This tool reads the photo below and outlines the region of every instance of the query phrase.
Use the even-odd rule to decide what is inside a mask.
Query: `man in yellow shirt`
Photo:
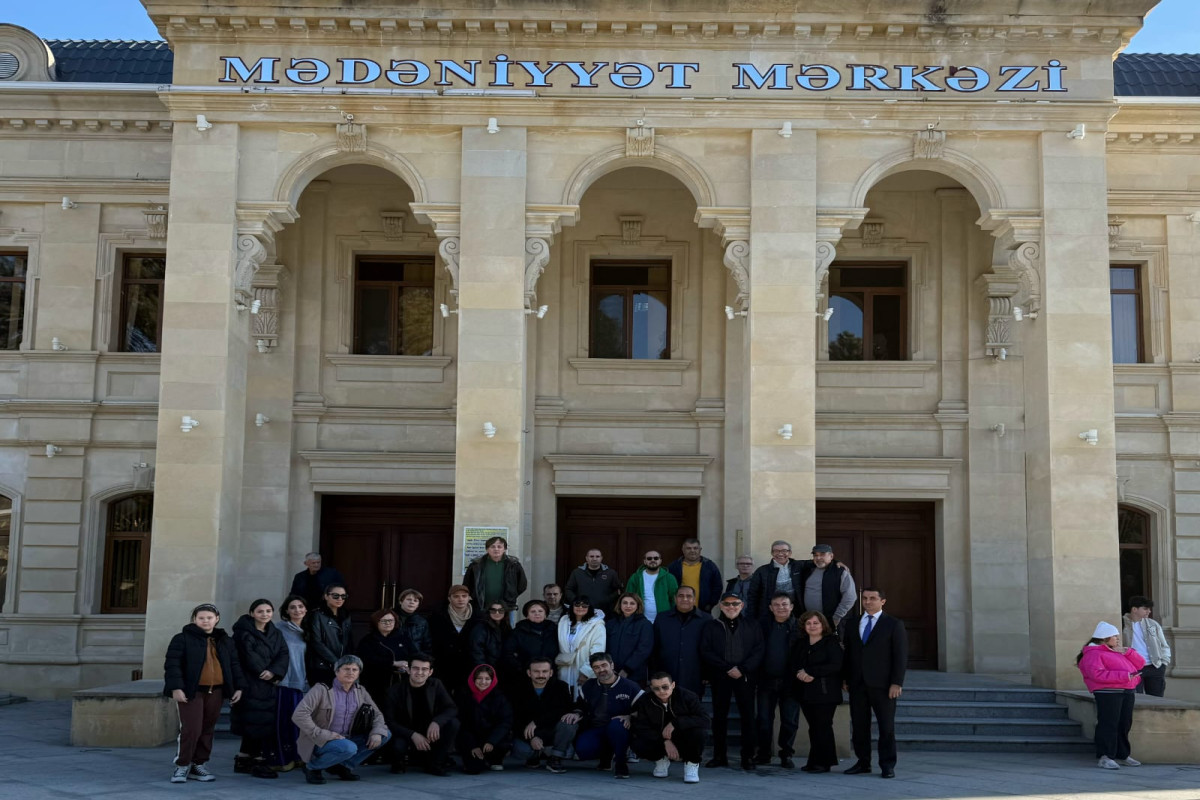
[[[682,557],[675,560],[668,567],[668,572],[675,577],[680,586],[691,586],[697,595],[697,607],[707,613],[711,613],[712,608],[717,604],[724,588],[720,570],[716,563],[701,555],[702,548],[698,539],[690,538],[685,540],[682,546]]]

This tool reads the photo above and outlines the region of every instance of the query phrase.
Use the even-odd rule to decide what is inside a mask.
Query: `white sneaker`
[[[185,783],[189,773],[190,765],[185,765],[181,766],[175,766],[170,782],[175,783]]]
[[[188,779],[204,782],[210,782],[215,780],[216,776],[208,770],[204,764],[192,764],[190,770],[187,774]]]
[[[699,770],[700,764],[697,762],[685,762],[684,767],[684,783],[694,784],[699,782]]]
[[[1105,769],[1116,770],[1120,768],[1117,762],[1107,756],[1101,756],[1098,761],[1098,767]]]
[[[1126,766],[1134,767],[1141,766],[1141,762],[1135,759],[1131,755],[1120,761],[1120,763]]]
[[[665,778],[669,776],[670,760],[669,758],[663,758],[655,762],[653,773],[653,777],[660,778]]]

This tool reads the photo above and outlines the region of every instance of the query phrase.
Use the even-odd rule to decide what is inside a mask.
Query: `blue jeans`
[[[374,751],[367,747],[368,736],[355,736],[353,737],[334,740],[314,749],[312,757],[306,766],[311,770],[317,770],[326,769],[340,764],[350,768],[358,766],[370,756]],[[381,746],[391,738],[390,733],[384,735]]]
[[[575,743],[576,754],[581,761],[612,756],[617,763],[626,763],[629,740],[629,732],[619,719],[613,719],[603,728],[592,728],[580,733]]]

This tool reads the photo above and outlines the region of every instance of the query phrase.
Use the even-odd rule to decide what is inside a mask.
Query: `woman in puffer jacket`
[[[1097,722],[1094,736],[1099,768],[1119,770],[1121,764],[1128,766],[1140,766],[1140,762],[1131,756],[1128,735],[1131,727],[1134,703],[1134,691],[1141,679],[1139,674],[1144,665],[1144,660],[1135,650],[1121,647],[1120,632],[1114,625],[1102,621],[1097,626],[1089,642],[1084,645],[1076,661],[1088,690],[1094,694],[1097,717]]]
[[[242,616],[233,627],[233,636],[246,685],[242,700],[231,708],[231,731],[242,736],[241,751],[235,756],[234,771],[262,778],[277,778],[277,773],[268,765],[280,762],[276,734],[277,686],[289,672],[290,658],[287,643],[278,628],[272,624],[275,609],[269,600],[259,599],[252,603],[248,614]]]

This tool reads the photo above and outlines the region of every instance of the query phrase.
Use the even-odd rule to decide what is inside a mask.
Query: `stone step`
[[[970,737],[979,736],[986,737],[997,736],[1006,737],[1028,735],[1038,737],[1060,737],[1073,740],[1081,737],[1080,724],[1070,719],[1056,720],[1017,718],[988,718],[896,717],[896,735],[937,735]]]
[[[9,692],[4,692],[0,691],[0,706],[8,705],[26,702],[26,698],[21,696],[15,695]]]
[[[972,702],[913,701],[905,699],[909,696],[907,690],[897,705],[897,719],[916,717],[943,717],[947,718],[966,717],[1014,718],[1033,719],[1068,719],[1067,708],[1056,703],[992,703],[984,704]]]
[[[1056,704],[1056,696],[1053,690],[1030,687],[1005,688],[993,687],[948,687],[944,688],[922,687],[904,687],[902,701],[955,702],[1007,703],[1027,703]]]
[[[1094,753],[1094,742],[1083,737],[1073,738],[1046,736],[976,736],[917,734],[896,734],[899,751],[999,752],[1014,753],[1028,752],[1047,753]]]

